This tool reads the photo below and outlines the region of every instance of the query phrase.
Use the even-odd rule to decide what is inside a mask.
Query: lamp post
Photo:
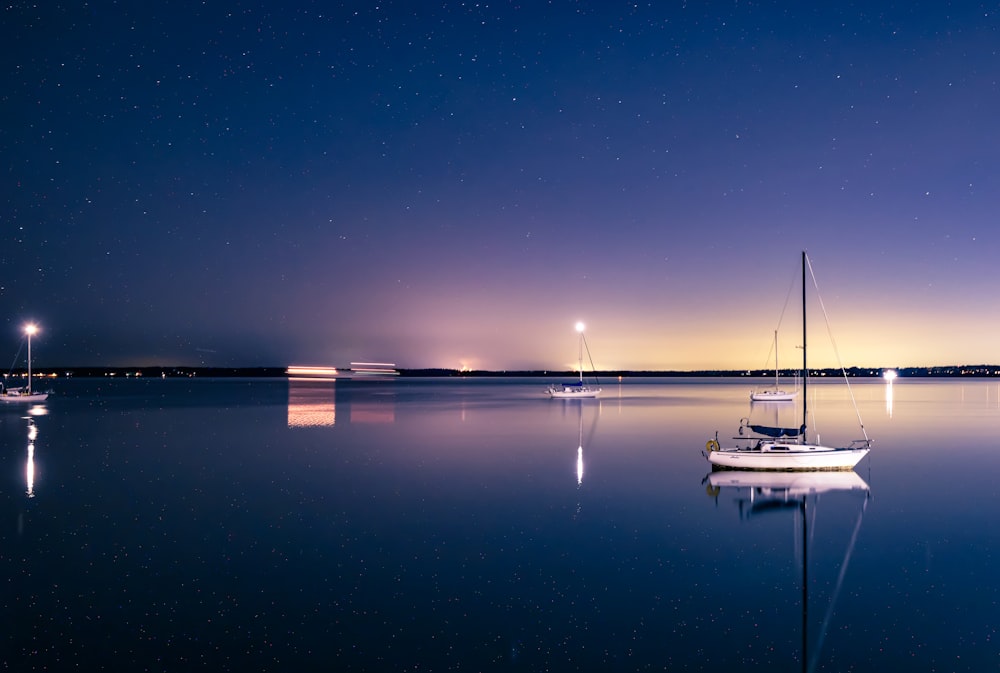
[[[27,391],[28,395],[30,395],[32,391],[31,384],[31,337],[37,333],[38,329],[36,325],[32,323],[27,324],[24,329],[27,336],[27,372],[28,376]]]

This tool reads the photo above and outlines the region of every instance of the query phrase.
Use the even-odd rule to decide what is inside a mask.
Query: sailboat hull
[[[0,394],[0,402],[5,403],[23,403],[38,402],[46,400],[49,394],[45,393],[21,393],[13,391],[7,391],[7,392]]]
[[[546,390],[547,394],[552,398],[557,399],[573,399],[594,398],[598,397],[601,391],[601,388],[579,387],[573,387],[569,386],[557,387],[553,386]]]
[[[718,469],[779,471],[851,470],[868,454],[870,449],[866,447],[852,448],[835,448],[806,444],[789,444],[765,443],[758,447],[746,448],[722,448],[708,451],[706,455],[709,462]]]
[[[793,401],[797,395],[797,391],[786,391],[778,389],[779,390],[761,390],[751,392],[750,397],[751,401],[770,402],[789,401]]]

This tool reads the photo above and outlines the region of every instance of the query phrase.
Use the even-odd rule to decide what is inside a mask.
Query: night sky
[[[140,365],[274,366],[384,361],[406,368],[565,369],[576,365],[578,319],[598,369],[765,368],[779,321],[782,365],[798,359],[797,306],[783,310],[803,250],[808,250],[843,365],[906,366],[1000,362],[997,344],[1000,240],[1000,4],[967,2],[850,3],[706,2],[177,2],[7,3],[2,10],[0,241],[0,352],[16,353],[24,322],[34,319],[42,329],[32,342],[35,366]],[[811,364],[829,366],[824,323],[810,333]]]

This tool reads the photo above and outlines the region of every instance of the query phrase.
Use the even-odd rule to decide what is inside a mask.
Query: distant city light
[[[886,370],[883,374],[883,379],[890,383],[897,378],[897,373],[893,370]]]
[[[351,362],[350,370],[353,376],[357,377],[360,376],[397,376],[398,372],[394,363],[369,362]]]
[[[337,376],[339,373],[337,369],[332,367],[302,366],[288,366],[286,373],[290,376]]]
[[[398,376],[398,371],[393,363],[352,362],[349,368],[340,368],[325,366],[313,366],[291,365],[287,367],[286,373],[289,378],[327,379],[358,378],[380,378]]]

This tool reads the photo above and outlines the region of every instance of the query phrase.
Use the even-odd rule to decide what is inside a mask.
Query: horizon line
[[[33,378],[58,378],[61,372],[65,376],[82,375],[87,376],[87,372],[107,375],[121,373],[127,376],[131,373],[143,376],[188,374],[192,372],[238,373],[288,377],[288,368],[284,366],[151,365],[85,365],[65,367],[33,367]],[[812,367],[808,370],[819,374],[844,373],[855,376],[879,376],[894,370],[899,376],[928,375],[961,375],[1000,376],[1000,364],[953,364],[952,365],[886,366]],[[774,369],[728,369],[651,370],[641,369],[599,370],[587,373],[587,377],[718,376],[743,377],[774,377]],[[445,367],[422,367],[412,368],[400,367],[396,370],[400,376],[419,376],[434,372],[457,377],[494,376],[576,376],[580,371],[572,369],[529,369],[467,370]],[[781,378],[796,378],[800,370],[782,370]],[[4,374],[4,377],[24,377],[27,370],[16,370]],[[349,372],[351,368],[342,368]]]

